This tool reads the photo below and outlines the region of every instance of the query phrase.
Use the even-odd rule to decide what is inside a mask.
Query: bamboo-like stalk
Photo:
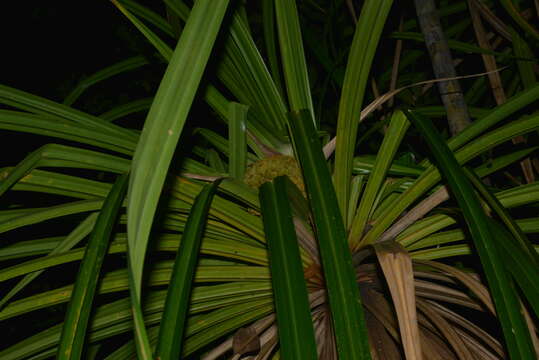
[[[414,0],[417,14],[422,31],[424,35],[426,46],[430,55],[431,60],[436,78],[456,77],[457,75],[447,41],[442,28],[434,1],[435,0]],[[451,134],[454,135],[459,133],[471,123],[467,108],[459,82],[457,79],[438,83],[438,88],[443,102],[447,112],[447,117]]]

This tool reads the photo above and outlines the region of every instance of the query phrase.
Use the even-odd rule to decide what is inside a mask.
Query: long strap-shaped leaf
[[[440,180],[440,173],[431,164],[424,172],[395,202],[394,206],[383,211],[377,218],[371,230],[363,237],[364,244],[369,244],[377,240],[380,236],[388,227],[403,211]],[[464,164],[481,153],[515,137],[537,129],[539,128],[539,114],[535,114],[509,123],[478,138],[455,153],[456,159],[460,164]],[[470,128],[475,124],[473,123]]]
[[[346,214],[350,190],[350,181],[353,164],[353,156],[355,148],[362,103],[366,85],[372,62],[385,21],[392,4],[393,0],[367,0],[364,4],[356,28],[347,66],[339,108],[337,131],[337,141],[335,155],[335,186],[341,214]]]
[[[511,235],[502,225],[489,218],[498,248],[505,254],[504,258],[507,270],[512,274],[515,281],[519,286],[524,296],[537,316],[539,312],[539,268],[533,258],[513,239]]]
[[[161,360],[177,359],[181,356],[183,336],[189,305],[189,301],[194,273],[209,208],[215,192],[218,186],[218,181],[210,185],[206,185],[196,199],[188,218],[174,265],[171,280],[168,288],[164,311],[161,322],[155,356]]]
[[[505,339],[511,359],[535,359],[535,354],[525,320],[520,310],[520,305],[518,295],[512,284],[512,279],[506,269],[502,255],[495,243],[492,242],[491,226],[471,185],[455,157],[435,128],[428,120],[417,114],[407,111],[407,115],[412,122],[420,131],[426,140],[440,170],[444,175],[463,213],[470,230],[476,248],[485,272],[495,305],[498,317],[501,323]]]
[[[129,169],[129,161],[123,158],[90,150],[75,147],[56,144],[46,144],[25,157],[25,159],[19,162],[17,166],[8,171],[1,171],[0,176],[2,180],[0,183],[0,196],[12,186],[37,167],[63,167],[88,169],[120,173]]]
[[[539,93],[539,83],[533,87],[527,89],[519,93],[511,98],[505,103],[492,109],[487,115],[473,122],[470,126],[460,133],[449,140],[448,143],[450,149],[454,150],[459,148],[468,142],[492,127],[501,121],[507,118],[514,113],[523,109],[530,104],[537,100]],[[425,165],[424,162],[420,165]]]
[[[387,284],[389,288],[396,312],[402,341],[405,354],[407,359],[412,359],[419,360],[423,359],[417,317],[415,292],[414,275],[411,258],[404,248],[399,244],[391,240],[391,241],[375,244],[374,248],[385,278]]]
[[[535,250],[533,244],[526,237],[526,236],[517,223],[511,216],[506,208],[501,203],[495,195],[491,193],[478,176],[473,172],[466,168],[462,168],[472,184],[490,207],[500,218],[511,233],[516,241],[514,245],[529,256],[535,267],[539,267],[539,255]],[[510,236],[509,240],[513,240]]]
[[[539,32],[536,28],[529,24],[521,14],[518,6],[514,4],[516,2],[513,0],[500,0],[501,5],[504,7],[507,12],[518,25],[527,33],[533,37],[537,40],[539,40]]]
[[[272,78],[281,94],[283,93],[283,89],[281,77],[280,64],[278,58],[278,56],[275,35],[275,4],[274,0],[262,0],[262,14],[263,32],[265,47]]]
[[[302,109],[309,109],[314,120],[314,113],[304,49],[301,34],[299,19],[296,4],[296,0],[275,0],[275,12],[279,37],[279,41],[285,80],[291,111],[298,111]]]
[[[149,63],[145,57],[138,55],[124,60],[102,69],[80,81],[77,85],[66,97],[63,102],[63,104],[70,106],[77,100],[86,89],[100,82],[108,79],[119,74],[139,68]]]
[[[230,36],[225,38],[225,42],[223,46],[224,56],[217,69],[217,75],[241,103],[248,104],[252,109],[249,121],[249,130],[265,143],[277,148],[284,146],[281,132],[275,133],[268,132],[265,123],[274,125],[283,131],[286,118],[284,104],[277,88],[274,84],[255,45],[254,41],[242,16],[233,14],[230,26]],[[120,9],[142,33],[156,48],[165,59],[169,62],[173,52],[163,40],[126,9],[119,5]],[[216,112],[220,116],[228,121],[228,101],[213,85],[208,84],[204,96],[205,100]],[[189,7],[182,2],[173,0],[164,0],[168,8],[184,21],[188,18],[190,11]],[[151,22],[147,17],[143,16],[143,12],[139,10],[138,15]],[[120,0],[123,4],[127,0]],[[117,0],[113,0],[117,4]]]
[[[394,156],[410,123],[401,111],[397,111],[392,115],[390,124],[383,141],[377,156],[365,190],[362,196],[360,204],[354,218],[348,238],[351,243],[357,245],[363,232],[369,218],[372,214],[373,205],[376,197],[385,178],[387,172],[390,167]]]
[[[120,176],[112,188],[103,205],[88,243],[77,277],[67,310],[57,354],[57,359],[80,359],[86,335],[86,330],[92,309],[92,305],[102,264],[107,251],[109,242],[127,187],[128,174]]]
[[[123,139],[129,139],[136,140],[138,135],[131,130],[120,127],[105,121],[97,117],[81,111],[29,93],[9,87],[4,85],[0,85],[0,103],[12,106],[15,108],[46,116],[47,118],[55,119],[61,123],[65,122],[77,124],[86,129],[95,129],[108,134],[113,134]]]
[[[128,212],[128,229],[131,266],[134,276],[135,294],[140,298],[142,271],[146,247],[154,215],[168,168],[203,73],[228,4],[228,0],[213,1],[209,0],[199,0],[195,4],[157,93],[145,123],[134,157],[128,196],[129,201]]]
[[[128,195],[128,231],[130,288],[133,305],[134,325],[139,358],[145,359],[151,356],[149,345],[140,308],[142,273],[147,244],[157,205],[169,165],[208,60],[229,2],[228,0],[213,1],[209,0],[198,0],[193,8],[150,109],[133,160],[132,174]]]
[[[42,136],[47,136],[74,141],[125,154],[132,155],[134,149],[136,145],[136,139],[127,138],[110,132],[90,127],[86,127],[76,123],[58,121],[58,119],[50,118],[44,115],[30,114],[26,112],[6,110],[0,110],[0,129],[21,132],[33,133]]]
[[[320,250],[335,332],[337,347],[340,359],[370,359],[370,353],[365,323],[350,251],[348,247],[344,226],[328,167],[315,129],[308,111],[290,113],[290,123],[292,135],[300,161],[313,215]]]
[[[317,353],[308,297],[300,254],[287,193],[287,177],[278,177],[272,182],[267,182],[261,186],[259,194],[265,233],[269,250],[270,266],[279,332],[280,347],[282,356],[286,359],[317,359]]]
[[[84,220],[60,242],[48,254],[49,256],[65,252],[73,247],[90,233],[94,227],[98,213],[92,213]],[[44,270],[37,270],[27,274],[21,279],[18,282],[10,291],[1,298],[0,303],[0,308],[3,308],[5,304],[21,290],[36,278],[43,273]]]
[[[230,116],[230,120],[228,124],[229,132],[229,174],[234,178],[241,181],[244,177],[247,161],[246,130],[246,126],[247,114],[249,107],[245,105],[235,102],[231,102],[229,106]]]

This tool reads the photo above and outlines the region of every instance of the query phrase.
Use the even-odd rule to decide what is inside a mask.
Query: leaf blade
[[[119,177],[106,198],[93,230],[82,260],[67,310],[57,353],[57,359],[76,359],[80,358],[86,336],[86,332],[102,263],[106,254],[111,234],[124,198],[129,176],[125,174]]]
[[[317,359],[317,353],[313,326],[311,317],[306,285],[296,234],[292,220],[292,215],[286,188],[288,179],[284,177],[277,177],[272,182],[268,182],[262,185],[259,193],[261,209],[266,237],[269,251],[270,268],[274,294],[281,351],[286,358],[295,359]]]
[[[445,176],[449,186],[452,190],[463,212],[488,281],[509,352],[512,359],[535,359],[535,353],[527,327],[526,322],[519,310],[520,306],[519,299],[505,266],[498,248],[489,240],[492,236],[486,216],[475,194],[471,185],[467,180],[454,155],[430,122],[416,114],[409,111],[405,113],[426,139],[433,155],[437,160],[439,169]]]
[[[309,109],[314,122],[314,112],[304,51],[298,14],[295,0],[275,0],[275,17],[277,21],[277,25],[280,49],[285,80],[290,107],[291,111],[298,111],[302,109]]]
[[[353,159],[362,104],[368,76],[378,41],[393,1],[389,0],[369,0],[364,3],[356,28],[348,60],[339,108],[337,128],[337,141],[335,153],[335,168],[334,181],[341,214],[346,214],[350,190],[350,178],[352,173]]]
[[[319,141],[308,111],[290,113],[290,123],[292,135],[300,161],[315,223],[331,310],[339,355],[341,359],[370,359],[370,353],[364,317],[350,251],[346,239],[345,229],[327,164]]]
[[[203,232],[209,208],[219,182],[215,182],[205,186],[195,200],[185,227],[177,254],[168,290],[156,347],[155,356],[162,359],[178,359],[181,355],[185,321],[188,313],[189,299],[191,287]]]
[[[128,209],[128,228],[130,248],[130,256],[134,273],[135,292],[140,299],[140,283],[142,276],[142,269],[146,246],[154,214],[167,171],[201,78],[228,5],[228,0],[216,1],[200,0],[193,9],[164,76],[149,113],[133,158],[132,171],[128,193],[129,204]],[[201,39],[200,34],[205,34]]]

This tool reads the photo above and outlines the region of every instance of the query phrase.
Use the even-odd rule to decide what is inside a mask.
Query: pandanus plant
[[[59,141],[40,147],[14,166],[1,169],[0,193],[6,200],[0,213],[0,229],[7,241],[0,249],[2,289],[0,318],[7,330],[27,327],[22,340],[9,344],[0,353],[2,359],[86,358],[321,359],[533,359],[539,351],[535,324],[539,311],[538,256],[530,237],[539,231],[538,205],[539,183],[534,181],[533,155],[537,146],[508,146],[512,139],[533,141],[539,128],[539,114],[533,104],[539,95],[532,53],[523,37],[534,38],[535,30],[509,0],[502,1],[508,14],[516,19],[516,30],[498,19],[499,9],[477,1],[452,3],[440,9],[439,15],[465,18],[446,31],[452,50],[475,54],[471,63],[484,56],[490,81],[508,89],[507,99],[491,107],[484,76],[476,77],[465,96],[473,122],[453,136],[442,135],[431,122],[452,114],[452,109],[440,107],[437,93],[428,89],[400,91],[395,88],[430,76],[414,68],[414,63],[428,59],[425,50],[409,51],[386,72],[372,66],[388,57],[376,52],[380,44],[398,39],[397,55],[403,40],[423,40],[416,18],[385,26],[392,6],[392,0],[365,0],[357,17],[352,1],[326,9],[313,2],[299,3],[331,24],[338,8],[355,21],[352,41],[333,55],[316,36],[321,34],[300,15],[294,0],[265,0],[255,6],[226,0],[197,0],[192,7],[180,0],[163,0],[167,17],[131,0],[111,0],[157,50],[159,60],[139,56],[122,61],[86,78],[60,103],[0,85],[0,128],[54,137]],[[167,68],[153,99],[137,99],[97,115],[75,109],[87,87],[160,60]],[[487,48],[489,37],[478,35],[479,47],[464,36],[468,27],[481,25],[481,17],[496,25],[494,36],[511,34],[500,49]],[[142,130],[114,123],[149,109]],[[15,202],[20,191],[44,195],[51,205],[38,207],[29,198]],[[422,152],[409,144],[420,139],[427,144],[429,157],[416,161]],[[368,79],[389,91],[383,97],[367,90]],[[506,64],[507,78],[492,70],[496,60]],[[324,86],[322,91],[311,84],[314,72]],[[306,60],[303,39],[314,59]],[[390,111],[372,112],[383,104]],[[40,223],[55,223],[53,231]],[[69,275],[74,263],[79,274]],[[402,110],[391,106],[397,100]]]

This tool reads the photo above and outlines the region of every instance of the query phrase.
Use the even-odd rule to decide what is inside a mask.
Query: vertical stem
[[[457,77],[450,51],[440,23],[439,17],[433,0],[414,0],[417,14],[422,33],[424,34],[425,42],[430,55],[435,77],[438,78]],[[442,101],[447,112],[448,121],[451,134],[456,135],[471,123],[466,104],[458,80],[438,82],[438,88],[441,95]]]

